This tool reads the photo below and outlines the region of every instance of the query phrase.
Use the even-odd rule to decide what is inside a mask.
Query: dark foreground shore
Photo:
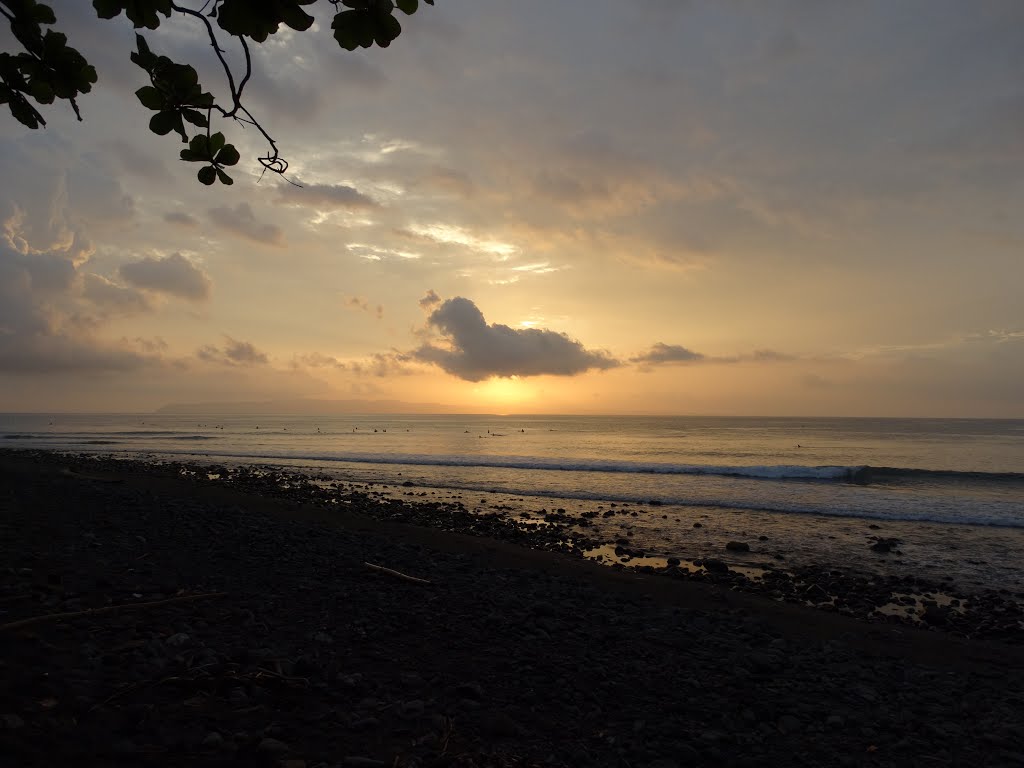
[[[1024,765],[1024,652],[1019,645],[855,618],[782,603],[717,584],[623,572],[506,542],[403,524],[374,514],[371,501],[334,510],[181,477],[175,469],[0,451],[0,766],[487,766],[619,766],[665,768],[699,765]],[[366,562],[430,582],[421,583],[367,567]]]

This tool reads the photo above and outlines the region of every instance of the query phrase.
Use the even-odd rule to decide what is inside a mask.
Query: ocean
[[[346,482],[369,484],[380,494],[460,501],[483,511],[503,510],[527,524],[537,524],[548,510],[562,509],[571,515],[627,507],[638,514],[593,517],[588,533],[611,545],[627,536],[632,546],[658,558],[722,557],[727,540],[749,541],[752,552],[728,555],[740,567],[770,560],[792,564],[828,564],[856,570],[923,574],[952,581],[963,588],[1024,590],[1024,420],[936,419],[422,415],[267,416],[87,415],[0,414],[0,446],[301,469]],[[900,554],[879,554],[869,549],[878,537],[898,539]],[[613,562],[609,546],[590,554]]]

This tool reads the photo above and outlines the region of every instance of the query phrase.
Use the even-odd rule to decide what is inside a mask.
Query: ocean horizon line
[[[26,410],[0,411],[0,416],[46,416],[51,417],[70,416],[163,417],[205,416],[218,415],[236,417],[258,416],[269,418],[293,417],[312,418],[316,417],[331,418],[349,416],[442,417],[542,418],[547,419],[570,418],[673,418],[783,421],[802,420],[815,421],[860,420],[913,421],[951,421],[1024,422],[1024,416],[954,416],[932,415],[813,415],[795,414],[775,415],[753,414],[634,412],[520,412],[468,411],[411,411],[366,410],[338,411],[249,411],[239,410],[233,403],[225,403],[227,410],[218,412],[205,404],[195,410],[87,410],[64,411],[54,410]]]

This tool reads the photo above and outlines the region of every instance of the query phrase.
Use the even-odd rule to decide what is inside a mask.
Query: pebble
[[[202,746],[208,748],[219,748],[224,745],[225,741],[222,735],[217,732],[214,731],[207,733],[202,742]]]
[[[265,737],[258,743],[258,751],[271,755],[282,755],[288,752],[290,748],[288,744],[275,738]]]
[[[465,683],[461,683],[456,686],[456,693],[464,697],[477,701],[483,700],[484,694],[482,687],[478,682],[469,682]]]

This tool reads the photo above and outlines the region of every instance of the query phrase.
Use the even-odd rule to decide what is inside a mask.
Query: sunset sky
[[[176,160],[181,142],[146,130],[150,114],[133,96],[147,76],[128,61],[135,33],[127,19],[99,21],[86,0],[52,0],[60,30],[98,68],[100,84],[80,101],[83,124],[62,104],[44,110],[48,128],[29,132],[0,110],[0,411],[145,411],[172,402],[292,398],[398,400],[465,412],[1024,417],[1024,4],[1018,0],[634,0],[630,2],[440,0],[403,21],[404,33],[388,50],[343,52],[331,38],[327,3],[310,33],[282,32],[260,47],[246,103],[277,141],[298,187],[259,174],[260,136],[233,123],[219,126],[243,153],[233,186],[202,187],[192,166]],[[153,51],[197,64],[206,88],[224,92],[198,26],[182,20],[145,34]]]

